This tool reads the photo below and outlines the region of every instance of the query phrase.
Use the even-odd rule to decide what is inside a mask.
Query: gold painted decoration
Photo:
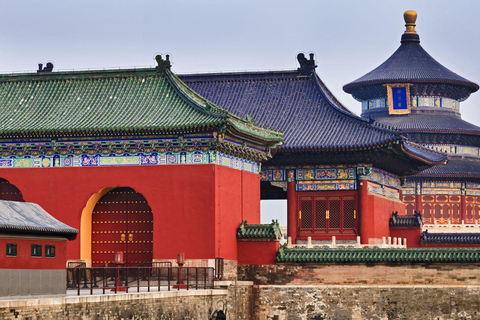
[[[386,84],[387,90],[387,99],[389,114],[402,115],[411,113],[411,108],[410,87],[412,84],[401,83],[403,84]]]

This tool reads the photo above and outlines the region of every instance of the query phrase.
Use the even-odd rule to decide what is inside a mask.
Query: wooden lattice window
[[[342,234],[356,234],[357,224],[356,206],[357,206],[355,195],[349,194],[330,194],[322,195],[319,193],[312,195],[300,195],[299,200],[299,227],[301,235]]]

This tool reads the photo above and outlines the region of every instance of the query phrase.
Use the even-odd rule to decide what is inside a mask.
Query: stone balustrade
[[[480,225],[476,222],[473,224],[465,224],[463,219],[461,224],[451,224],[450,221],[446,224],[437,224],[436,220],[433,224],[424,224],[422,228],[422,232],[428,230],[429,233],[480,233]]]
[[[323,241],[319,243],[312,243],[311,237],[307,237],[307,242],[305,243],[292,244],[292,240],[291,237],[288,237],[287,244],[287,248],[327,248],[388,248],[407,248],[407,238],[387,237],[382,237],[382,239],[369,239],[368,244],[361,244],[361,240],[360,235],[356,237],[356,243],[336,243],[336,237],[332,236],[331,242]]]

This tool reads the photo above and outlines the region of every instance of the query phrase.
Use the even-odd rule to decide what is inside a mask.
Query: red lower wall
[[[279,247],[279,241],[238,241],[238,265],[271,265],[275,264],[275,260]]]
[[[389,220],[393,212],[397,211],[400,212],[405,212],[405,205],[402,201],[394,199],[368,192],[366,180],[360,186],[359,194],[360,200],[360,230],[361,242],[365,244],[372,238],[379,239],[390,236]]]
[[[405,239],[407,239],[407,247],[410,248],[415,248],[420,247],[420,240],[422,232],[421,228],[408,228],[403,229],[399,228],[400,229],[391,229],[390,231],[390,235],[392,238],[395,237]]]
[[[66,240],[54,240],[32,239],[11,238],[11,239],[0,238],[0,269],[66,269]],[[42,257],[31,257],[31,245],[33,244],[42,246]],[[6,246],[8,244],[17,244],[17,256],[6,256]],[[51,245],[55,246],[55,257],[45,257],[45,245]]]
[[[22,192],[25,201],[37,203],[53,216],[72,227],[80,229],[82,211],[91,197],[105,187],[131,187],[145,197],[153,212],[154,228],[153,259],[175,259],[178,252],[185,252],[187,259],[211,259],[218,256],[228,259],[236,259],[236,231],[243,218],[258,224],[260,220],[260,180],[259,175],[243,172],[233,169],[209,164],[204,165],[132,166],[117,167],[35,168],[0,169],[0,176],[16,186]],[[79,235],[76,240],[67,242],[67,259],[79,259],[81,238]]]

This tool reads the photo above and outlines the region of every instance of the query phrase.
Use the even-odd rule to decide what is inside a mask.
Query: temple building
[[[56,219],[78,230],[80,236],[66,244],[66,260],[84,261],[87,266],[101,266],[113,262],[115,252],[122,251],[125,265],[140,265],[160,259],[175,259],[178,252],[184,252],[187,259],[210,263],[217,257],[225,258],[226,265],[237,260],[237,229],[243,220],[260,223],[260,164],[269,159],[282,140],[282,133],[261,128],[224,110],[195,93],[171,72],[169,58],[156,57],[158,68],[78,72],[53,72],[39,67],[39,73],[0,75],[0,155],[1,199],[38,204]]]
[[[174,75],[169,57],[156,56],[157,68],[93,71],[55,72],[53,65],[40,66],[37,73],[0,75],[0,199],[38,204],[53,217],[79,231],[77,238],[66,243],[66,259],[99,267],[114,261],[114,253],[122,251],[127,266],[174,259],[179,251],[189,260],[198,260],[209,265],[218,257],[225,258],[227,273],[238,264],[274,264],[279,247],[280,225],[260,226],[260,199],[287,199],[287,232],[292,244],[335,239],[358,245],[376,243],[387,237],[407,238],[409,247],[419,246],[423,222],[472,221],[479,219],[480,193],[479,168],[480,128],[461,120],[458,105],[479,87],[442,67],[421,48],[413,26],[412,14],[407,14],[407,32],[403,35],[401,48],[384,65],[344,88],[364,104],[363,117],[353,114],[335,98],[315,72],[316,66],[313,55],[298,54],[299,68],[288,71],[246,72]]]
[[[270,161],[262,166],[262,199],[288,199],[288,234],[293,243],[310,239],[315,241],[331,239],[333,235],[339,240],[355,240],[359,235],[363,244],[390,236],[389,220],[393,212],[405,212],[405,205],[401,200],[402,178],[407,175],[413,175],[433,165],[443,164],[447,156],[411,142],[395,130],[371,122],[353,114],[334,97],[315,72],[316,67],[313,54],[307,59],[304,54],[298,54],[300,67],[296,70],[284,71],[181,75],[181,79],[194,90],[206,98],[242,118],[252,118],[257,125],[284,132],[284,143]],[[409,244],[418,246],[419,234]]]
[[[480,127],[461,119],[460,103],[479,89],[478,84],[472,82],[447,69],[428,54],[420,44],[420,38],[415,29],[417,13],[413,11],[407,11],[404,15],[407,31],[402,35],[400,47],[380,66],[356,80],[344,86],[344,90],[362,103],[362,116],[375,124],[382,125],[398,130],[408,139],[431,149],[443,152],[449,156],[447,164],[430,168],[407,177],[405,185],[402,189],[402,198],[406,205],[406,214],[412,214],[416,211],[421,213],[424,224],[474,224],[480,222]]]

